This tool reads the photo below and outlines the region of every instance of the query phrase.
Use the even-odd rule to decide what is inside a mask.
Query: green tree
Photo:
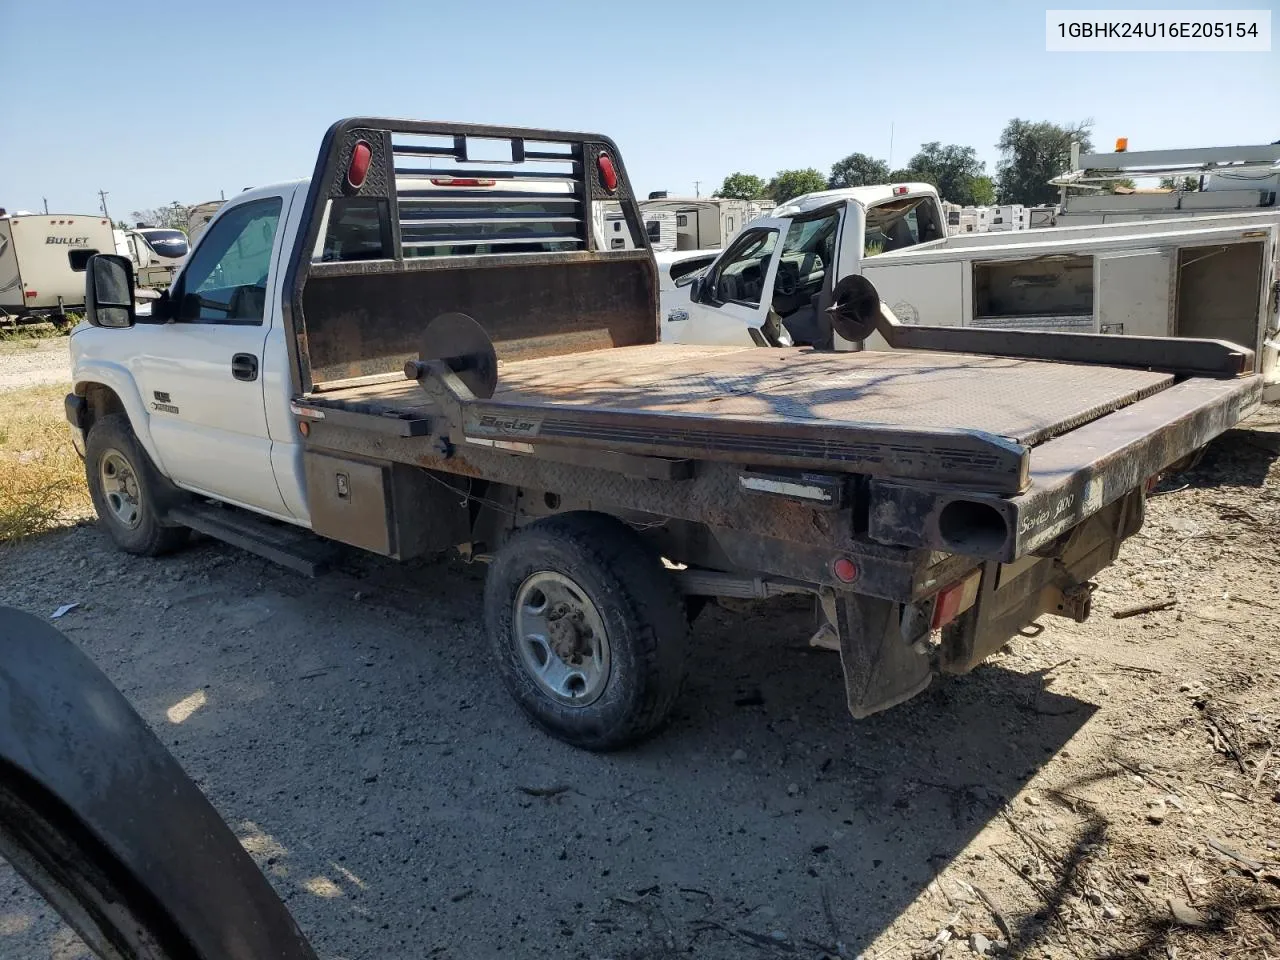
[[[827,182],[828,188],[835,189],[887,183],[891,177],[887,163],[862,153],[853,153],[834,164]]]
[[[912,172],[911,179],[926,181],[936,186],[942,199],[964,205],[976,204],[974,185],[977,178],[985,176],[985,165],[977,157],[975,148],[952,144],[943,146],[939,140],[923,144],[918,152],[909,161],[908,170]]]
[[[1161,188],[1172,190],[1179,190],[1185,192],[1193,192],[1198,191],[1200,182],[1198,177],[1194,176],[1185,176],[1183,177],[1165,177],[1160,179],[1159,183]]]
[[[1091,135],[1092,119],[1065,126],[1046,121],[1034,122],[1015,118],[1005,126],[997,146],[1002,156],[997,166],[997,191],[1001,202],[1034,205],[1056,203],[1059,189],[1047,182],[1069,169],[1072,142],[1079,142],[1083,153],[1092,149]]]
[[[996,192],[995,181],[989,176],[984,174],[973,178],[970,184],[970,190],[972,198],[970,202],[974,205],[981,206],[993,205],[996,201]]]
[[[151,209],[137,210],[132,212],[132,216],[136,224],[145,224],[152,227],[160,227],[181,230],[185,232],[192,206],[182,204],[175,200],[170,205]]]
[[[827,179],[819,170],[812,168],[779,171],[770,181],[766,189],[767,195],[779,204],[804,194],[821,191],[827,189]]]
[[[765,181],[756,175],[738,172],[726,176],[720,188],[712,195],[721,198],[747,200],[759,199],[765,196],[766,186]]]

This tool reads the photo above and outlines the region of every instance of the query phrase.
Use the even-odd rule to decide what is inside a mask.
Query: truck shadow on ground
[[[480,622],[482,569],[442,561],[399,564],[359,555],[336,576],[311,581],[208,542],[158,562],[105,554],[94,529],[59,534],[36,610],[74,591],[85,605],[58,623],[92,655],[149,721],[251,850],[323,957],[492,957],[819,956],[843,943],[854,957],[926,892],[937,871],[963,851],[1025,783],[1090,720],[1093,705],[1046,691],[1042,676],[992,665],[939,684],[909,704],[857,723],[848,717],[837,655],[806,648],[811,614],[783,601],[735,612],[711,607],[696,621],[688,685],[669,727],[630,751],[598,756],[570,748],[529,725],[495,680]],[[88,549],[92,565],[110,566],[93,588],[73,565]]]

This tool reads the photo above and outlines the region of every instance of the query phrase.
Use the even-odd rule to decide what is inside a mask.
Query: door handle
[[[258,378],[258,359],[255,355],[246,353],[238,353],[233,356],[231,366],[233,377],[238,380],[252,382]]]

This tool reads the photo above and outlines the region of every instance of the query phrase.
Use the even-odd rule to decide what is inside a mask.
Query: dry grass
[[[66,386],[58,385],[0,393],[0,543],[31,536],[53,529],[90,512],[91,507],[85,482],[83,465],[73,447],[63,408]]]

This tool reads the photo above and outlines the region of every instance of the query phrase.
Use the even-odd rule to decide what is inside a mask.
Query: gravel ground
[[[330,576],[309,580],[207,541],[160,561],[119,555],[92,526],[75,527],[0,551],[0,601],[47,616],[63,602],[82,605],[57,623],[100,664],[179,758],[262,866],[323,958],[565,958],[752,957],[960,957],[1011,934],[1017,957],[1280,957],[1280,881],[1212,852],[1207,837],[1275,869],[1280,857],[1280,755],[1264,759],[1280,729],[1280,600],[1275,599],[1280,501],[1272,456],[1237,436],[1218,442],[1197,472],[1174,480],[1151,502],[1147,526],[1100,581],[1093,619],[1082,626],[1050,618],[970,675],[940,683],[916,701],[861,723],[847,717],[836,657],[804,647],[809,614],[783,602],[736,612],[710,607],[697,622],[690,680],[670,728],[642,748],[604,757],[575,751],[532,728],[495,682],[479,626],[482,569],[444,560],[400,565],[352,552]],[[0,956],[78,958],[84,950],[53,913],[0,863]],[[1160,599],[1172,607],[1119,620],[1112,613]],[[1173,922],[1170,900],[1192,907],[1200,925]]]
[[[64,382],[70,378],[69,336],[39,340],[0,341],[0,392],[27,387]]]

